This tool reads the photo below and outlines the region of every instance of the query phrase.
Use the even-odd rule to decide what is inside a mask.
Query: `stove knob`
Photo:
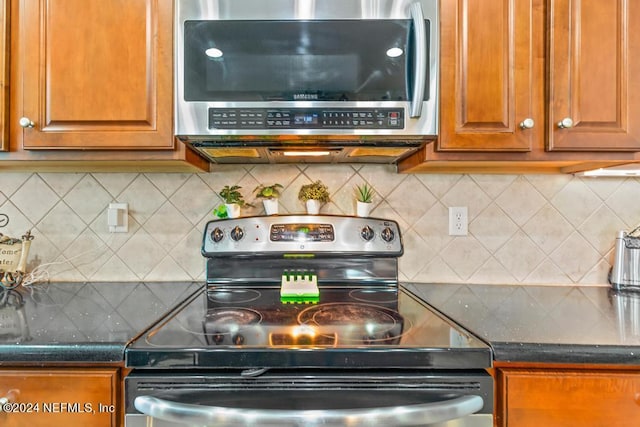
[[[224,334],[220,333],[214,333],[212,337],[213,342],[217,345],[222,344],[224,340]]]
[[[237,334],[232,337],[232,340],[233,344],[237,345],[241,345],[244,343],[245,339],[241,334]]]
[[[235,241],[237,241],[241,240],[244,236],[244,231],[238,226],[237,226],[233,228],[230,233],[231,238]]]
[[[368,226],[363,227],[360,232],[361,237],[366,241],[370,241],[372,240],[374,236],[374,232],[372,228],[371,227],[367,225]]]
[[[395,236],[395,234],[393,230],[389,227],[386,227],[386,228],[382,230],[381,235],[382,239],[386,242],[390,242],[394,240]]]
[[[211,233],[211,237],[214,242],[217,243],[221,241],[223,239],[224,235],[223,231],[220,228],[216,227]]]

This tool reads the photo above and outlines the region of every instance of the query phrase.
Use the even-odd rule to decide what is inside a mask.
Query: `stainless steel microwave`
[[[177,137],[211,161],[218,163],[268,163],[292,161],[393,163],[417,150],[424,144],[437,136],[438,106],[438,0],[176,0],[175,36],[175,128]]]

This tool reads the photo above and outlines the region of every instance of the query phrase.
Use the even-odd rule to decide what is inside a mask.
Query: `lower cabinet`
[[[538,427],[542,426],[557,427],[636,427],[640,425],[640,370],[586,369],[545,369],[497,368],[496,373],[496,427]]]
[[[53,426],[114,427],[121,425],[120,376],[118,368],[58,368],[52,369],[32,368],[8,369],[0,369],[0,398],[5,404],[0,407],[0,425],[4,427],[49,427]]]

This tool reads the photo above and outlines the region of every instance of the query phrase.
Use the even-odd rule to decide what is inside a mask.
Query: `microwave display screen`
[[[316,113],[311,113],[309,114],[295,114],[294,117],[294,125],[300,126],[311,125],[316,125],[319,123],[318,118],[318,114]]]
[[[411,49],[411,21],[407,19],[385,20],[296,20],[292,21],[188,20],[184,22],[184,97],[186,101],[222,102],[263,101],[408,101],[410,91]],[[299,115],[294,117],[295,123],[304,124],[318,119],[312,116]]]

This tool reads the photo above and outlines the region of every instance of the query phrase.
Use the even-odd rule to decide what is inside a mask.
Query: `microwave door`
[[[419,3],[413,20],[250,21],[235,20],[223,21],[186,21],[184,31],[184,97],[187,102],[264,102],[299,101],[362,102],[408,101],[413,98],[412,114],[419,114],[425,90],[426,68],[426,35],[425,24]],[[410,40],[413,36],[416,59],[410,62]],[[413,75],[415,84],[411,85],[407,80],[408,75]],[[414,71],[408,72],[409,64],[414,63]]]

